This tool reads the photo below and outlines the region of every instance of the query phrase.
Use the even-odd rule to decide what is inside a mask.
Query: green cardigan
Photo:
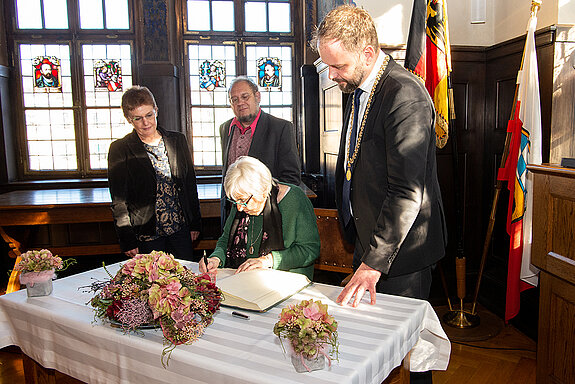
[[[304,274],[312,281],[314,269],[314,263],[320,253],[320,239],[313,207],[309,199],[299,187],[286,183],[280,183],[291,187],[278,205],[280,211],[282,215],[282,226],[284,245],[285,249],[280,251],[272,251],[274,269],[284,270]],[[212,255],[218,257],[221,261],[220,266],[225,268],[226,253],[230,229],[237,210],[234,203],[227,219],[221,236]],[[261,241],[261,232],[263,221],[263,214],[252,218],[252,223],[248,232],[247,244],[251,244],[255,236],[254,254],[247,257],[257,257]]]

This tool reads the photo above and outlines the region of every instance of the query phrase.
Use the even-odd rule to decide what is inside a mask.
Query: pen
[[[232,316],[247,320],[249,320],[249,316],[245,314],[235,311],[233,311],[232,314]]]
[[[206,271],[207,273],[208,269],[208,262],[206,254],[206,252],[204,249],[203,256],[203,260],[205,265]]]

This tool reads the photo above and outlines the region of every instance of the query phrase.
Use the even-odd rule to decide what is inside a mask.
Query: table
[[[367,299],[356,308],[338,306],[334,301],[343,288],[315,283],[266,313],[250,313],[249,321],[231,317],[231,309],[223,307],[215,316],[215,320],[202,337],[192,345],[180,345],[173,352],[168,366],[165,370],[161,365],[162,335],[160,330],[144,330],[142,335],[124,334],[121,330],[94,320],[93,310],[85,305],[94,294],[80,291],[78,287],[89,285],[94,279],[105,280],[107,275],[102,268],[55,280],[53,294],[46,297],[28,298],[24,290],[0,296],[0,348],[11,344],[19,346],[25,354],[46,368],[51,368],[86,382],[99,383],[248,383],[380,384],[411,350],[411,371],[447,368],[450,352],[450,343],[432,307],[426,301],[395,296],[378,294],[376,306],[369,305]],[[300,374],[296,373],[288,355],[284,354],[279,341],[273,333],[273,327],[282,308],[293,302],[310,298],[319,299],[329,306],[328,311],[339,323],[340,360],[323,370]],[[114,275],[120,264],[115,264],[107,268]],[[181,262],[196,271],[197,263]]]
[[[9,256],[16,258],[20,255],[22,246],[27,242],[27,235],[17,236],[8,233],[3,227],[20,226],[29,226],[51,224],[68,224],[113,222],[112,212],[110,208],[111,198],[108,188],[74,188],[72,189],[21,190],[0,194],[0,235],[9,247]],[[198,186],[198,193],[202,218],[220,217],[220,184],[203,184]],[[111,254],[122,253],[119,244],[100,244],[95,244],[60,247],[49,247],[53,253],[64,256]],[[18,273],[13,272],[8,284],[7,293],[19,289]],[[199,249],[209,249],[216,241],[200,240],[195,247]]]

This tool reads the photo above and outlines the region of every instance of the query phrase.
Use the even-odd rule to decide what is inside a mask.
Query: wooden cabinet
[[[540,297],[537,357],[537,383],[575,383],[575,213],[575,170],[548,165],[527,167],[534,175],[534,196],[532,263],[540,269]]]

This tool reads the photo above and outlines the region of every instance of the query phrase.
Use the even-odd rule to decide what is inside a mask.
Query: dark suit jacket
[[[300,185],[301,179],[301,169],[298,151],[295,138],[295,131],[292,123],[261,111],[261,113],[251,144],[248,155],[256,158],[263,162],[269,169],[274,177],[280,181],[296,185]],[[233,118],[220,125],[220,135],[221,141],[223,162],[222,169],[222,183],[227,171],[229,147],[233,134],[229,135],[229,128]]]
[[[256,158],[264,163],[269,169],[273,177],[283,182],[297,185],[301,185],[301,168],[295,136],[295,131],[292,123],[261,111],[261,114],[254,133],[248,155]],[[234,130],[232,130],[232,135],[229,134],[229,128],[233,118],[220,125],[220,134],[223,160],[222,167],[222,223],[225,223],[226,217],[224,208],[225,200],[225,195],[223,184],[228,166],[228,160],[229,148],[232,138]]]
[[[143,145],[136,132],[132,132],[123,138],[115,141],[110,146],[108,157],[108,178],[110,191],[112,199],[112,209],[115,225],[122,251],[126,251],[138,247],[137,235],[154,235],[156,231],[156,217],[155,213],[156,191],[156,176],[155,171]],[[201,220],[195,173],[185,136],[181,133],[164,130],[158,126],[158,130],[162,134],[168,157],[172,177],[178,191],[178,196],[186,222],[190,230],[200,231],[201,225]]]
[[[357,259],[353,261],[356,268],[362,262],[388,276],[394,276],[415,272],[435,263],[444,256],[447,237],[443,207],[436,171],[434,122],[435,116],[432,101],[422,83],[414,76],[390,58],[389,63],[377,85],[371,109],[368,115],[358,156],[352,176],[351,195],[353,218],[345,229],[346,238],[355,242]],[[345,156],[346,129],[351,111],[351,103],[347,104],[336,172],[336,202],[341,215],[341,202],[343,179],[343,167]]]

